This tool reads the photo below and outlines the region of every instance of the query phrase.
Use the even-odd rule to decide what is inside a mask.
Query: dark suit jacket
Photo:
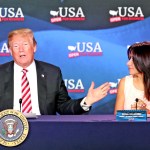
[[[68,93],[63,81],[62,78],[61,70],[57,67],[53,65],[43,62],[35,60],[37,72],[37,76],[38,96],[40,112],[43,115],[53,115],[57,112],[61,114],[81,114],[85,112],[82,108],[81,109],[80,103],[82,99],[75,100],[71,100],[71,99],[68,95]],[[1,65],[0,66],[0,111],[7,109],[11,109],[13,108],[14,88],[14,82],[13,78],[14,74],[14,61],[12,61]],[[19,104],[19,99],[18,102]]]

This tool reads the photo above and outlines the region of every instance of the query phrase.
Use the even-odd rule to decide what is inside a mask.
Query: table
[[[16,147],[12,147],[11,150],[50,150],[150,150],[150,118],[145,122],[120,122],[116,121],[114,115],[72,115],[66,116],[68,115],[58,116],[40,116],[36,119],[28,119],[30,128],[28,136],[26,140],[20,145]],[[8,147],[0,146],[0,150],[10,150]]]

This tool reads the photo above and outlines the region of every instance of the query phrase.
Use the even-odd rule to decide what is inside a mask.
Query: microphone
[[[20,112],[21,112],[21,108],[22,104],[21,106],[22,102],[22,98],[19,99],[20,108]]]
[[[37,118],[36,114],[34,113],[23,113],[23,115],[27,118]],[[20,112],[22,112],[21,108],[22,110],[22,98],[19,99],[20,108]]]
[[[136,111],[137,109],[137,104],[139,100],[138,98],[135,99],[136,103]]]

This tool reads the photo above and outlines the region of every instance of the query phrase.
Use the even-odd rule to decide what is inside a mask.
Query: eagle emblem
[[[14,135],[15,137],[18,131],[19,133],[19,129],[17,129],[17,124],[18,124],[16,120],[12,119],[8,119],[3,122],[2,134],[7,137],[10,138],[14,137]]]

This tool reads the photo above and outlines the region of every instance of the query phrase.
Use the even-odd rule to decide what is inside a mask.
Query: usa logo
[[[4,146],[11,147],[16,146],[22,143],[26,138],[28,134],[29,128],[28,122],[24,115],[20,112],[15,110],[9,109],[7,110],[3,110],[5,111],[0,112],[0,144]]]

